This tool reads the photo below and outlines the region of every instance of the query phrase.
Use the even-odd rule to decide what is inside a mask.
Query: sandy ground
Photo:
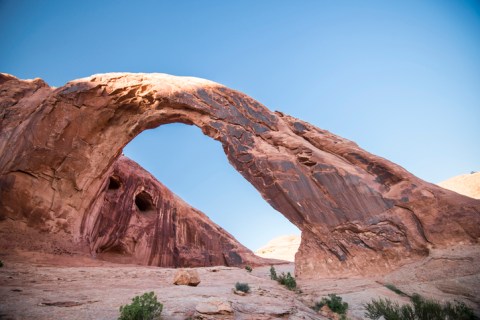
[[[255,268],[250,274],[245,269],[222,267],[197,268],[202,281],[198,287],[176,286],[171,283],[176,269],[114,264],[83,257],[20,252],[0,256],[5,265],[0,270],[0,319],[118,319],[120,306],[129,303],[132,297],[153,290],[164,307],[161,319],[187,319],[194,316],[205,319],[326,319],[309,308],[313,303],[329,293],[336,293],[350,304],[348,315],[350,319],[363,319],[363,304],[373,298],[384,297],[407,303],[407,298],[398,295],[386,288],[384,283],[392,283],[407,293],[417,292],[441,300],[462,300],[479,311],[480,284],[479,271],[480,262],[478,246],[462,246],[445,250],[434,250],[429,258],[405,266],[401,269],[388,275],[372,277],[353,277],[298,281],[301,292],[291,292],[269,278],[269,266]],[[234,314],[226,315],[207,315],[195,313],[195,308],[200,303],[213,298],[230,303]],[[237,281],[249,283],[253,291],[244,297],[233,293],[232,289]],[[276,266],[277,273],[295,270],[292,263]]]

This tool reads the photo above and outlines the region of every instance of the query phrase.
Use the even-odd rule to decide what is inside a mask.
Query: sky
[[[48,1],[0,0],[0,71],[25,79],[40,77],[53,86],[61,86],[70,80],[104,72],[157,72],[206,78],[244,92],[273,110],[279,110],[354,141],[368,151],[393,161],[425,180],[436,183],[457,175],[480,170],[480,2],[456,0],[346,1],[315,0],[309,1],[127,1],[120,0],[86,1]],[[193,206],[200,209],[249,248],[255,250],[275,236],[300,232],[264,201],[256,190],[231,167],[219,143],[203,135],[199,129],[181,124],[172,124],[143,132],[124,149],[124,153],[154,174],[160,181]]]

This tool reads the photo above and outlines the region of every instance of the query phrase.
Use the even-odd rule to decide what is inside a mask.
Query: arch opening
[[[205,213],[211,220],[233,235],[237,240],[251,250],[256,251],[267,244],[271,240],[281,236],[294,235],[299,238],[300,230],[279,212],[270,206],[255,188],[228,162],[221,144],[203,133],[197,126],[191,126],[180,123],[170,123],[144,131],[126,145],[123,151],[126,156],[138,163],[168,188],[189,204]]]

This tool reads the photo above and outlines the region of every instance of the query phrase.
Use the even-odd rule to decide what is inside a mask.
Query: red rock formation
[[[215,224],[204,214],[184,202],[132,160],[122,156],[117,160],[102,187],[99,196],[95,198],[91,208],[83,217],[80,232],[89,243],[91,252],[106,260],[168,267],[192,267],[222,265],[237,266],[248,264],[255,265],[268,262],[257,257],[249,250],[237,242],[231,235]]]
[[[105,180],[124,146],[143,130],[174,122],[196,125],[207,135],[221,142],[231,164],[250,182],[254,185],[268,202],[302,230],[302,243],[296,257],[296,273],[303,277],[314,277],[326,274],[347,273],[383,272],[408,260],[427,255],[430,246],[445,246],[459,242],[476,243],[480,235],[480,202],[446,190],[417,178],[399,166],[363,150],[354,143],[289,116],[272,112],[248,96],[215,83],[200,79],[177,77],[161,74],[103,74],[73,81],[58,89],[49,88],[41,80],[23,81],[5,75],[0,78],[2,127],[0,142],[0,180],[3,217],[21,218],[31,226],[52,232],[68,232],[79,246],[88,244],[88,235],[81,232],[81,222],[94,211]]]

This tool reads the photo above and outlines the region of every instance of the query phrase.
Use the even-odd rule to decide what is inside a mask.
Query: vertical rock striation
[[[166,267],[198,267],[218,265],[234,266],[263,264],[269,262],[256,256],[252,252],[240,244],[227,232],[215,224],[201,212],[185,203],[135,162],[122,155],[114,164],[101,189],[100,195],[93,200],[92,206],[83,217],[80,232],[87,239],[91,252],[106,260],[127,263],[133,263]]]

